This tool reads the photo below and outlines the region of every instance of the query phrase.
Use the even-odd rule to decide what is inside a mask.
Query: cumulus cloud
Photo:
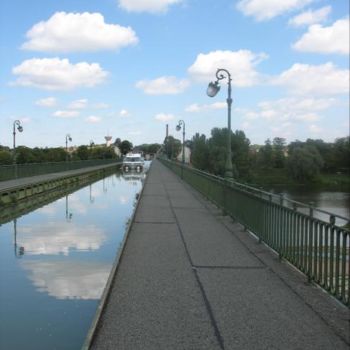
[[[125,109],[122,109],[119,113],[120,116],[123,117],[128,117],[129,116],[129,112]]]
[[[332,9],[331,6],[326,6],[314,11],[310,10],[305,11],[294,17],[290,19],[288,23],[293,26],[297,27],[305,25],[310,25],[318,23],[320,23],[326,20]]]
[[[349,93],[349,70],[343,69],[338,69],[333,63],[329,62],[321,65],[312,65],[296,63],[290,68],[271,80],[272,84],[284,86],[296,95],[332,95]]]
[[[88,100],[86,99],[77,99],[79,100],[72,101],[68,106],[69,109],[85,109],[87,106]]]
[[[167,11],[170,6],[182,2],[182,0],[119,0],[119,7],[127,11],[132,12],[140,12],[159,13],[163,13]]]
[[[32,58],[24,61],[19,65],[12,69],[12,73],[18,77],[16,81],[11,84],[15,85],[29,87],[34,87],[47,90],[68,90],[80,87],[92,87],[101,83],[107,78],[107,72],[102,69],[98,63],[93,63],[81,62],[74,64],[70,63],[68,59],[52,58]]]
[[[194,63],[188,69],[189,73],[195,80],[209,82],[207,81],[215,80],[215,73],[218,68],[222,68],[226,69],[231,73],[232,83],[234,86],[243,87],[251,86],[257,84],[261,78],[259,74],[255,69],[255,66],[259,64],[262,60],[267,58],[267,55],[263,53],[256,54],[248,50],[230,51],[223,51],[219,50],[217,51],[213,51],[206,54],[201,53],[197,57]]]
[[[110,50],[116,50],[126,46],[136,44],[138,39],[134,31],[129,27],[125,27],[115,24],[108,24],[104,22],[104,17],[99,13],[74,13],[58,12],[46,21],[42,21],[34,25],[26,34],[28,41],[23,44],[22,48],[28,50],[51,52],[68,52],[87,51]]]
[[[326,110],[335,104],[335,98],[306,98],[288,97],[275,100],[263,101],[258,104],[258,110],[253,113],[247,115],[247,119],[254,119],[261,118],[270,121],[286,122],[287,121],[296,120],[308,122],[315,121],[320,119],[319,112]]]
[[[79,116],[80,112],[79,112],[75,110],[59,110],[55,112],[54,111],[53,116],[61,118],[73,118]]]
[[[87,122],[92,123],[97,123],[101,121],[101,117],[92,115],[86,118],[86,120]]]
[[[56,98],[54,97],[48,97],[46,98],[40,99],[35,102],[35,104],[41,107],[52,107],[56,106],[57,102]]]
[[[165,76],[152,80],[141,80],[136,83],[136,87],[143,90],[146,94],[153,95],[178,94],[181,93],[189,86],[189,81],[185,79],[178,79],[173,76]]]
[[[171,114],[160,113],[158,114],[154,117],[154,119],[162,122],[166,122],[174,119],[175,117],[175,116]]]
[[[312,0],[240,0],[237,5],[237,9],[247,16],[252,16],[258,21],[264,21],[269,20],[275,17],[291,11],[300,9],[314,1]]]
[[[216,103],[208,104],[201,104],[203,105],[196,104],[192,104],[186,107],[185,110],[186,112],[195,113],[210,110],[224,109],[227,108],[227,103],[225,102],[214,102]]]
[[[318,24],[311,25],[306,33],[295,43],[291,46],[296,50],[306,52],[312,52],[328,54],[328,53],[343,54],[349,54],[349,18],[338,20],[332,25],[328,27],[323,27],[322,25]]]

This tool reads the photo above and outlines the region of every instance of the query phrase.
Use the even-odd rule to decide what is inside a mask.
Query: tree
[[[0,165],[10,165],[14,162],[13,161],[12,155],[10,151],[4,149],[0,149]]]
[[[127,140],[124,140],[120,143],[119,148],[120,150],[123,155],[125,155],[131,151],[133,147],[132,143],[131,142]]]
[[[285,153],[285,148],[286,140],[283,138],[275,137],[273,140],[273,159],[274,167],[277,168],[283,168],[285,164],[285,156],[284,151]]]
[[[287,167],[289,171],[290,176],[294,179],[298,181],[304,182],[308,182],[314,180],[319,174],[324,162],[319,152],[316,147],[308,145],[304,145],[306,146],[294,148],[288,159]]]
[[[192,140],[192,144],[191,161],[194,167],[198,169],[205,170],[207,170],[208,166],[208,156],[209,152],[206,137],[204,134],[200,135],[201,134],[197,133],[193,136]]]
[[[273,167],[273,150],[270,138],[265,141],[265,145],[259,150],[258,163],[262,165],[262,167],[266,168],[270,168]]]
[[[83,145],[82,145],[78,147],[75,153],[76,153],[77,157],[81,160],[87,160],[89,157],[89,150],[87,146]]]
[[[170,159],[175,159],[180,152],[181,150],[182,145],[180,140],[176,139],[172,136],[171,135],[167,137],[166,137],[164,141],[164,152],[166,156]]]

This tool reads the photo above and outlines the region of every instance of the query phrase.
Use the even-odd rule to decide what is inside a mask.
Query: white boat
[[[139,153],[130,153],[126,155],[123,160],[122,168],[124,172],[134,171],[139,172],[143,171],[144,165],[144,160],[141,154]]]

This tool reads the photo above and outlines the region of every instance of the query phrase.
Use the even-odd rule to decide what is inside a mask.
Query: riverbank
[[[270,169],[258,169],[253,171],[250,181],[249,180],[250,184],[255,186],[264,188],[272,186],[286,186],[290,187],[307,186],[310,188],[317,189],[325,191],[341,191],[350,192],[350,175],[343,173],[336,173],[332,174],[326,173],[321,173],[315,180],[308,182],[300,182],[292,179],[288,174],[287,169],[280,169],[272,168]]]

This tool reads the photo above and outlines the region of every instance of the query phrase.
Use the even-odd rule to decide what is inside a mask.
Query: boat
[[[135,171],[138,172],[142,172],[144,167],[144,160],[141,154],[139,153],[129,153],[124,157],[122,165],[122,170],[125,172]]]

